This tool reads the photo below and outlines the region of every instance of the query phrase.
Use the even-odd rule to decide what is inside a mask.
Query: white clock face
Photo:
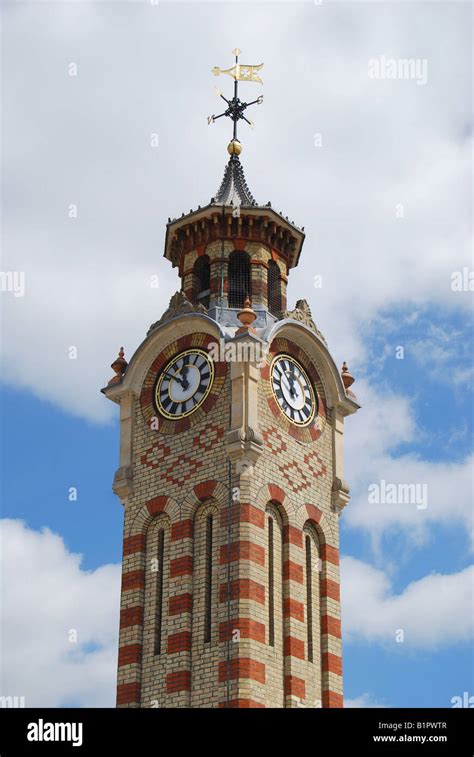
[[[175,356],[166,366],[158,377],[155,390],[155,404],[158,411],[165,417],[171,419],[177,419],[188,416],[199,408],[203,403],[211,390],[214,374],[214,366],[207,353],[198,349],[190,349]]]
[[[299,363],[286,354],[280,354],[274,358],[271,368],[271,385],[274,396],[280,408],[292,423],[299,426],[306,426],[313,420],[317,409],[316,396],[311,383],[306,373]]]

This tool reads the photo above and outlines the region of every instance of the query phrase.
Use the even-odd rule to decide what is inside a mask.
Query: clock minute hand
[[[174,380],[178,382],[183,388],[187,388],[184,385],[182,380],[175,374],[170,374],[167,372],[166,371],[163,375],[171,380]]]

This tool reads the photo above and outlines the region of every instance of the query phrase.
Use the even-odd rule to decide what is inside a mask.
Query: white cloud
[[[365,529],[370,532],[376,544],[380,536],[389,531],[402,530],[405,536],[415,543],[421,543],[429,537],[431,527],[436,524],[451,527],[463,527],[471,537],[473,527],[472,504],[474,459],[470,456],[454,462],[424,460],[420,455],[412,453],[397,454],[396,448],[403,443],[416,442],[421,445],[428,432],[417,425],[412,404],[409,399],[383,389],[376,389],[363,380],[357,383],[357,396],[363,408],[354,419],[350,418],[347,423],[346,440],[347,479],[352,491],[352,499],[344,513],[345,521],[349,527]],[[388,484],[411,484],[426,485],[427,499],[425,508],[417,507],[418,502],[393,504],[385,502],[373,503],[369,502],[369,485],[378,484],[383,480]],[[447,438],[440,443],[445,447]]]
[[[408,648],[434,649],[444,645],[453,644],[471,639],[474,631],[473,598],[474,565],[457,573],[448,575],[434,573],[412,582],[399,594],[394,593],[388,576],[382,571],[352,557],[343,557],[341,561],[341,602],[343,617],[343,634],[346,642],[355,641],[382,643],[401,650]],[[403,642],[396,642],[396,635],[399,630],[403,631]]]
[[[388,705],[380,703],[373,699],[371,695],[367,693],[363,693],[357,697],[350,699],[344,698],[344,708],[384,708],[388,707]]]
[[[69,552],[61,537],[46,529],[40,532],[32,530],[21,521],[3,519],[0,523],[2,564],[1,673],[1,696],[24,696],[26,706],[56,707],[69,705],[97,707],[115,705],[115,696],[120,595],[120,565],[104,565],[90,572],[81,569],[81,556]],[[69,641],[70,630],[77,631],[77,644]]]
[[[391,305],[430,303],[464,309],[469,296],[450,291],[450,273],[469,264],[470,210],[468,206],[470,172],[469,101],[470,28],[468,7],[448,5],[275,3],[271,13],[272,34],[268,34],[268,7],[246,4],[237,16],[234,3],[157,4],[62,4],[60,11],[45,3],[24,3],[4,9],[3,153],[4,157],[3,269],[26,271],[26,297],[2,296],[4,311],[3,349],[6,381],[24,387],[72,412],[96,421],[105,421],[117,410],[98,393],[110,376],[109,365],[123,343],[128,359],[178,287],[178,278],[162,255],[166,219],[208,201],[222,179],[228,130],[220,120],[208,130],[204,118],[219,107],[213,92],[212,65],[224,65],[238,37],[247,60],[264,61],[265,102],[255,115],[256,133],[241,130],[248,183],[259,202],[272,204],[306,227],[307,237],[300,265],[290,276],[290,302],[305,296],[338,361],[348,358],[354,371],[364,362],[363,323]],[[428,58],[429,74],[426,87],[409,81],[374,81],[367,76],[368,60],[378,54]],[[78,203],[78,219],[67,219],[68,204]],[[160,290],[150,290],[149,276],[160,275]],[[312,288],[313,275],[323,274],[323,289]],[[150,133],[159,133],[159,149],[150,148]],[[78,360],[68,360],[67,348],[78,346]],[[78,77],[67,76],[70,61],[78,64]],[[404,205],[405,219],[394,218],[397,203]],[[314,133],[322,134],[322,147],[314,147]],[[248,99],[261,89],[247,85]]]

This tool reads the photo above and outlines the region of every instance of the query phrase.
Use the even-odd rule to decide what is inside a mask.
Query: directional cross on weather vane
[[[243,81],[254,82],[264,84],[258,73],[263,67],[264,63],[257,65],[244,65],[239,63],[239,58],[240,50],[237,48],[232,51],[235,56],[235,65],[228,69],[224,70],[218,67],[214,67],[211,72],[216,76],[223,74],[227,74],[234,79],[234,96],[230,101],[218,90],[216,90],[217,94],[227,103],[227,109],[222,113],[218,115],[213,115],[208,117],[208,124],[212,124],[219,118],[225,116],[231,118],[233,122],[233,140],[237,140],[237,122],[241,119],[245,120],[253,129],[253,122],[244,115],[246,108],[254,104],[261,104],[263,101],[263,95],[261,95],[255,100],[249,103],[243,102],[238,98],[238,82]]]

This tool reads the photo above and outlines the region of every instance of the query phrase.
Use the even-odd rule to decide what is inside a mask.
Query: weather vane
[[[253,122],[244,115],[246,108],[255,104],[261,104],[263,101],[263,95],[261,95],[254,101],[247,103],[240,100],[238,96],[238,81],[254,82],[264,84],[258,73],[263,67],[264,63],[257,65],[245,65],[239,63],[239,57],[240,51],[238,47],[232,51],[235,56],[235,65],[228,69],[223,69],[216,67],[212,68],[212,73],[216,76],[222,74],[226,74],[230,76],[234,79],[234,97],[229,101],[220,91],[216,89],[217,94],[227,103],[227,109],[222,113],[218,115],[213,115],[208,117],[208,124],[212,124],[219,118],[225,116],[231,118],[233,122],[233,135],[232,140],[228,146],[228,150],[231,155],[239,155],[242,149],[242,146],[237,137],[237,124],[240,119],[244,119],[253,129]]]

